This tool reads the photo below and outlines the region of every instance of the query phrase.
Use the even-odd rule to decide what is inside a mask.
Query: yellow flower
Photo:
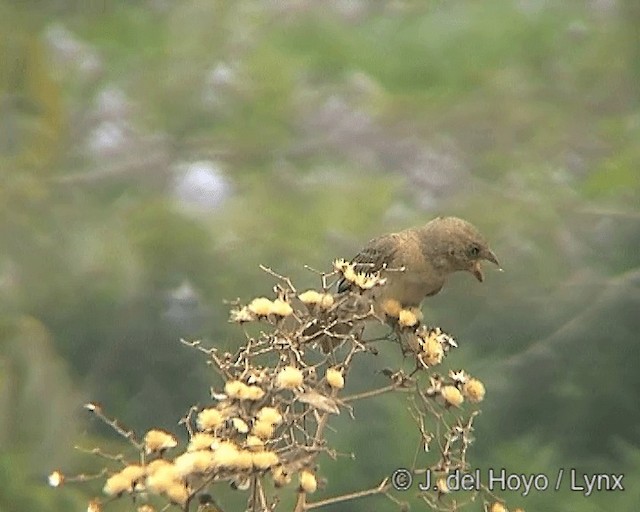
[[[276,378],[276,386],[281,389],[294,389],[302,385],[303,381],[303,376],[302,371],[292,366],[288,366],[280,370]]]
[[[124,469],[108,478],[103,489],[104,493],[110,496],[114,496],[119,495],[125,492],[132,492],[137,484],[145,475],[145,469],[139,465],[134,464],[126,467]]]
[[[494,502],[490,507],[489,511],[492,512],[508,512],[507,508],[501,503],[499,502]]]
[[[102,504],[96,499],[89,501],[87,508],[87,512],[101,512],[102,510]]]
[[[264,444],[263,440],[259,437],[255,435],[249,435],[248,437],[247,435],[246,445],[249,450],[255,451],[259,451],[263,449],[264,448]]]
[[[172,485],[166,489],[165,493],[168,499],[174,504],[178,505],[182,507],[186,504],[189,499],[190,494],[186,486],[182,483],[177,483]]]
[[[351,282],[355,282],[357,279],[358,273],[357,275],[352,264],[348,264],[344,269],[343,272],[343,276],[347,281]]]
[[[479,379],[472,378],[463,385],[463,393],[466,398],[471,402],[477,403],[483,400],[485,395],[485,388],[483,383]]]
[[[259,421],[263,421],[270,424],[275,425],[279,425],[282,421],[282,416],[276,408],[272,407],[262,407],[258,412],[256,417]]]
[[[244,434],[248,432],[249,431],[249,427],[245,421],[238,417],[235,417],[231,420],[233,425],[237,432]]]
[[[218,409],[214,408],[208,408],[204,409],[198,414],[196,422],[199,429],[205,431],[209,431],[214,430],[224,423],[224,418],[222,414]]]
[[[237,466],[239,454],[238,448],[232,441],[223,441],[218,444],[213,453],[213,467],[234,468]]]
[[[271,312],[276,315],[282,317],[290,316],[293,312],[291,305],[287,302],[279,298],[274,300],[272,304],[272,308]]]
[[[225,387],[225,392],[229,398],[236,399],[244,399],[247,394],[247,390],[248,386],[242,382],[238,380],[232,380],[226,382]]]
[[[252,401],[257,401],[264,397],[265,393],[263,389],[255,385],[247,386],[247,387],[244,391],[244,399]]]
[[[269,315],[272,311],[273,307],[273,302],[267,298],[263,297],[259,297],[252,300],[247,307],[248,307],[249,311],[259,317],[265,317]]]
[[[51,487],[57,487],[61,486],[64,482],[65,478],[63,473],[57,470],[51,473],[48,477],[48,482]]]
[[[416,325],[419,321],[417,315],[413,311],[406,309],[400,309],[398,317],[398,322],[401,327],[412,327]]]
[[[428,366],[434,366],[441,363],[444,355],[444,351],[441,343],[435,338],[429,336],[423,345],[423,351],[420,355],[421,361]]]
[[[442,387],[441,391],[441,395],[447,404],[453,406],[457,407],[462,404],[464,399],[462,393],[456,387],[451,385],[447,385]]]
[[[319,303],[321,309],[329,309],[333,306],[334,302],[334,297],[330,293],[326,293],[321,295],[321,300]]]
[[[246,307],[231,310],[230,315],[229,321],[233,323],[242,323],[249,322],[255,320],[255,318],[249,308],[245,306]]]
[[[206,450],[210,449],[213,442],[217,439],[214,435],[208,433],[200,432],[196,432],[191,438],[188,445],[187,450],[189,452],[193,451]]]
[[[186,477],[193,474],[198,474],[205,473],[213,467],[213,453],[208,449],[206,450],[202,450],[186,452],[175,458],[173,462],[177,473],[181,477]]]
[[[333,368],[329,368],[326,372],[326,379],[329,385],[333,388],[338,389],[343,389],[345,382],[344,377],[341,371],[337,369]]]
[[[254,435],[262,439],[268,439],[272,437],[274,433],[274,424],[267,421],[261,420],[257,420],[254,424],[251,431]]]
[[[305,469],[300,472],[299,475],[300,488],[307,493],[312,493],[316,491],[317,487],[317,481],[315,475],[310,471]]]
[[[145,435],[144,440],[145,450],[146,454],[161,453],[170,448],[177,447],[177,439],[171,434],[165,431],[157,429],[151,429]]]
[[[253,466],[258,469],[264,470],[276,465],[280,463],[278,455],[272,451],[261,451],[252,454]]]
[[[382,310],[388,317],[398,318],[402,309],[400,302],[395,299],[386,299],[382,304]]]
[[[283,487],[291,482],[291,476],[289,472],[282,466],[276,466],[271,469],[274,485],[277,487]]]
[[[299,295],[298,298],[305,304],[312,305],[319,304],[322,300],[322,294],[314,290],[307,290]]]
[[[237,458],[235,468],[242,470],[247,470],[253,468],[253,453],[247,450],[239,450]]]
[[[145,483],[147,489],[152,492],[159,494],[164,492],[171,486],[177,483],[181,482],[181,477],[175,465],[163,459],[156,459],[147,465],[146,470],[147,477]]]

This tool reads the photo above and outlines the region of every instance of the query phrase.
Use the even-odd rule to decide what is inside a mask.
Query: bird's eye
[[[478,256],[480,252],[480,248],[478,246],[474,245],[470,247],[469,252],[470,256],[475,257],[477,257]]]

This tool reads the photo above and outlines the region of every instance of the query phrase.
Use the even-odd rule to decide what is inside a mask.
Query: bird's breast
[[[404,306],[418,306],[426,296],[435,295],[442,287],[445,281],[440,278],[432,271],[428,269],[421,271],[408,267],[403,271],[386,272],[387,283],[381,288],[381,294],[386,298],[392,298],[399,301]]]

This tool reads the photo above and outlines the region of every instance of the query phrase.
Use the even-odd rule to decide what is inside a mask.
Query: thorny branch
[[[394,313],[375,303],[372,291],[386,282],[377,274],[356,274],[353,264],[340,260],[335,262],[333,272],[312,271],[321,277],[321,291],[309,290],[300,294],[289,278],[261,265],[261,269],[276,279],[275,298],[258,297],[246,305],[234,302],[230,321],[239,324],[261,323],[267,327],[252,337],[244,330],[245,339],[234,354],[194,341],[180,340],[181,344],[201,352],[222,381],[211,389],[211,404],[191,406],[178,424],[184,425],[190,442],[180,449],[174,435],[159,429],[147,430],[143,442],[115,419],[109,418],[98,404],[90,403],[85,407],[129,442],[140,462],[128,463],[124,454],[108,455],[98,448],[81,451],[119,463],[122,468],[114,473],[105,469],[96,476],[66,477],[58,471],[49,476],[51,485],[108,476],[103,491],[112,500],[126,495],[138,500],[149,494],[186,512],[224,482],[247,494],[247,511],[273,511],[279,506],[281,492],[298,492],[294,512],[301,512],[382,494],[402,508],[403,504],[395,496],[391,478],[384,478],[377,486],[315,501],[307,501],[319,486],[317,474],[322,457],[337,458],[336,449],[328,444],[325,434],[334,416],[346,409],[355,420],[352,403],[390,393],[405,393],[410,399],[409,415],[416,424],[420,439],[412,469],[416,475],[431,470],[444,477],[452,470],[468,468],[467,451],[473,440],[473,422],[479,412],[462,405],[481,401],[484,395],[484,385],[461,370],[440,376],[436,369],[457,343],[439,329],[427,328],[415,312],[398,308]],[[415,366],[406,373],[402,367],[381,371],[391,381],[385,385],[343,396],[343,390],[352,368],[361,363],[361,354],[376,353],[370,343],[388,340],[390,348],[399,345],[402,357]],[[437,489],[420,492],[422,498],[433,510],[458,510],[462,505],[439,480]],[[391,326],[391,333],[375,340],[364,339],[365,328],[374,320]],[[330,294],[331,278],[352,279],[355,291]],[[91,501],[94,511],[101,511],[102,502],[98,498]],[[498,504],[499,500],[485,489],[482,494]],[[172,458],[166,454],[178,450]],[[468,501],[476,500],[476,493]]]

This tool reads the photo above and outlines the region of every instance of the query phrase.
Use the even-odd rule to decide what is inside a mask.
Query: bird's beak
[[[498,269],[502,271],[503,270],[495,255],[491,250],[487,249],[484,255],[483,254],[483,259],[484,259],[495,264],[498,268]]]
[[[470,271],[476,278],[479,282],[483,282],[484,278],[483,269],[482,271],[481,262],[483,259],[489,261],[493,263],[502,271],[502,269],[495,255],[491,250],[487,249],[481,257],[472,264]]]
[[[470,271],[476,278],[479,282],[483,282],[484,278],[484,276],[481,265],[481,260],[476,260],[472,265]]]

